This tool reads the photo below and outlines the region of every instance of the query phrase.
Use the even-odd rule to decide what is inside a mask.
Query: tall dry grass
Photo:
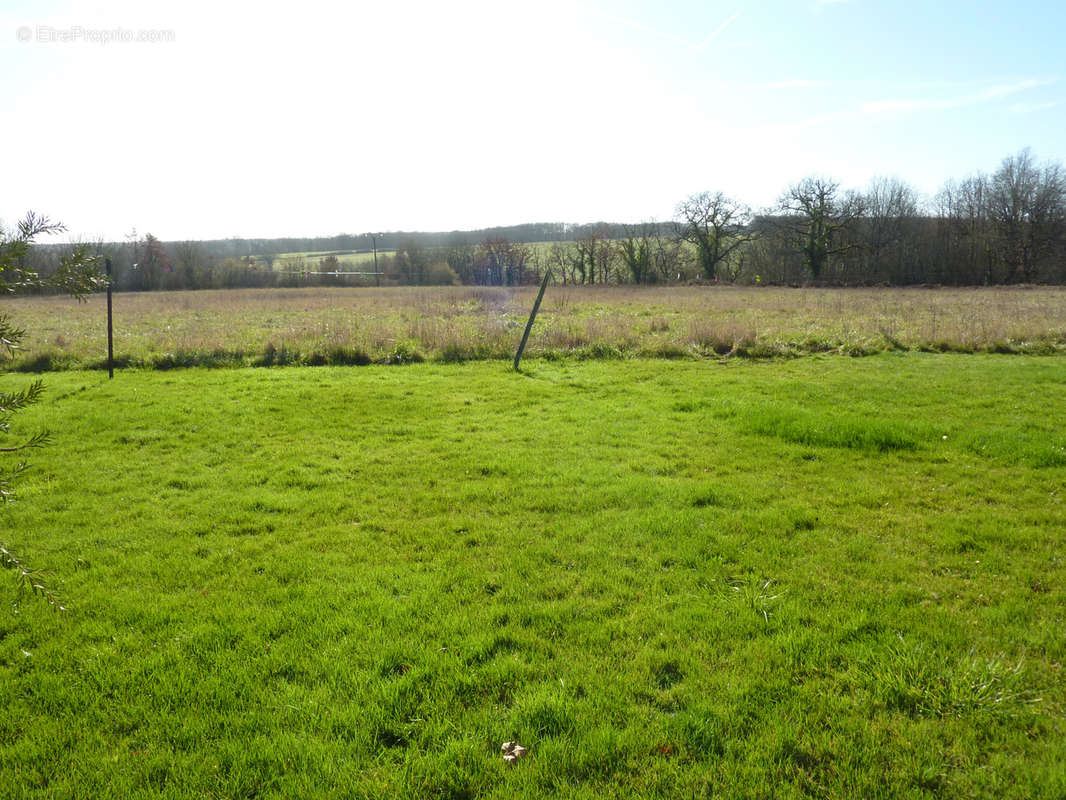
[[[771,356],[833,351],[860,354],[888,349],[957,351],[1066,352],[1066,288],[890,289],[828,289],[740,287],[552,287],[546,294],[527,352],[540,357],[634,355],[675,357],[721,355]],[[286,352],[286,362],[324,363],[430,359],[457,360],[509,357],[515,348],[536,290],[468,287],[263,289],[158,293],[124,293],[115,296],[115,350],[124,363],[151,365],[178,363],[253,363],[265,353]],[[105,351],[105,302],[101,295],[82,303],[59,297],[3,299],[0,309],[28,331],[24,354],[12,363],[23,368],[99,364]]]

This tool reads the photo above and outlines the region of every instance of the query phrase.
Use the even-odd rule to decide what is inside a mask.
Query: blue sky
[[[120,238],[135,228],[166,239],[327,234],[373,230],[470,228],[522,222],[669,219],[677,202],[698,190],[722,190],[756,207],[769,206],[788,184],[815,172],[859,189],[878,174],[900,177],[930,196],[948,179],[994,169],[1003,157],[1029,145],[1038,160],[1066,161],[1066,3],[904,2],[873,0],[775,0],[771,2],[609,2],[605,0],[515,2],[395,0],[387,4],[191,3],[7,3],[0,13],[0,67],[5,97],[0,116],[5,165],[0,217],[9,225],[30,208],[63,220],[76,236]],[[99,41],[118,28],[124,37],[157,30],[166,41]]]

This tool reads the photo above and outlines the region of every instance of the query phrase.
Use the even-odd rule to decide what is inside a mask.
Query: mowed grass
[[[3,508],[4,542],[40,569],[68,608],[63,614],[7,585],[0,623],[0,795],[7,797],[1063,797],[1066,793],[1066,432],[1066,362],[1053,357],[890,354],[859,360],[537,362],[523,375],[495,363],[394,367],[148,372],[49,375],[47,400],[18,418],[23,431],[47,426],[56,440],[34,457],[18,503]],[[531,754],[512,768],[500,759],[500,743],[517,738]]]
[[[1066,289],[1060,287],[965,289],[842,289],[704,286],[660,287],[580,287],[550,286],[526,351],[529,359],[646,357],[673,358],[776,357],[828,352],[862,356],[888,351],[987,352],[1046,354],[1066,352]],[[534,299],[536,288],[434,287],[322,288],[120,293],[115,298],[115,354],[120,364],[160,368],[183,366],[392,363],[419,360],[443,361],[500,360],[512,357]],[[106,307],[102,295],[83,303],[62,297],[7,298],[0,309],[28,331],[25,355],[14,362],[17,369],[40,370],[103,366],[106,353]]]

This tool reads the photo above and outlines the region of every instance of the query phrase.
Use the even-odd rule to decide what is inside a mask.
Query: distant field
[[[308,268],[314,271],[319,269],[323,260],[334,255],[338,260],[338,264],[341,270],[365,270],[374,263],[374,251],[348,251],[318,251],[283,253],[275,256],[273,267],[276,270],[284,269],[287,261],[298,260],[304,262]],[[378,248],[378,257],[385,254],[390,254],[395,251]],[[255,256],[257,260],[265,264],[261,256]]]
[[[1066,352],[1066,289],[816,289],[708,287],[704,286],[656,288],[550,286],[527,351],[532,358],[644,357],[770,357],[826,352],[860,355],[890,350],[989,351],[1044,354]],[[275,363],[351,363],[429,360],[501,359],[512,355],[532,303],[534,290],[466,287],[406,288],[325,288],[118,294],[115,299],[116,354],[123,364],[151,366]],[[104,298],[97,295],[84,304],[58,297],[2,299],[0,307],[29,331],[26,354],[16,365],[38,369],[99,365],[105,350]]]
[[[372,250],[368,251],[337,250],[335,251],[315,251],[282,253],[275,256],[274,268],[278,269],[288,259],[302,259],[313,269],[317,268],[326,257],[335,256],[343,269],[365,269],[368,264],[373,264],[374,254]],[[526,248],[544,253],[555,243],[549,242],[536,242],[524,244]],[[395,249],[377,248],[378,256],[396,253]],[[263,256],[255,256],[263,264]]]
[[[1022,356],[892,353],[861,359],[816,356],[788,361],[537,361],[522,375],[498,363],[323,369],[132,371],[115,377],[77,371],[48,376],[46,400],[17,418],[20,430],[51,429],[55,443],[33,454],[18,503],[3,507],[3,541],[39,569],[69,610],[61,614],[4,584],[0,617],[0,797],[516,798],[1064,798],[1066,792],[1066,359]],[[824,317],[838,295],[777,294],[793,321],[799,304]],[[626,293],[588,293],[553,312],[593,314],[597,296],[616,314]],[[231,293],[227,308],[270,315],[262,297]],[[500,743],[517,738],[530,755],[511,768],[500,757]],[[987,302],[1022,304],[1018,296],[976,294]],[[303,300],[319,313],[329,302],[313,292]],[[680,314],[677,299],[652,314]]]

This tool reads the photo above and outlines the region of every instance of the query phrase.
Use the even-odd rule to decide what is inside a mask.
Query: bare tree
[[[651,263],[660,280],[665,283],[680,279],[688,271],[690,264],[689,255],[684,246],[684,242],[675,235],[656,235],[651,241]]]
[[[577,267],[578,257],[576,249],[572,244],[564,242],[554,242],[548,250],[546,257],[549,267],[560,276],[561,282],[565,285],[572,282],[577,282]]]
[[[609,282],[616,260],[617,252],[605,229],[597,227],[589,230],[574,242],[574,259],[572,264],[577,282],[591,284]]]
[[[595,253],[594,265],[598,275],[599,282],[605,284],[614,281],[621,282],[621,278],[618,273],[619,262],[618,255],[618,248],[615,242],[605,236],[601,241]]]
[[[675,227],[679,237],[693,244],[696,248],[700,268],[704,278],[734,280],[737,271],[726,269],[727,260],[736,251],[751,240],[753,235],[749,229],[752,216],[750,208],[720,193],[703,192],[689,197],[677,206]]]
[[[170,268],[169,256],[163,243],[148,232],[138,247],[139,262],[134,265],[134,269],[138,270],[139,276],[138,288],[145,290],[156,290],[164,288],[165,277]]]
[[[502,238],[490,238],[479,244],[476,271],[479,283],[490,285],[521,285],[524,281],[526,266],[530,253],[530,247]]]
[[[184,241],[174,245],[174,262],[173,266],[182,288],[191,289],[207,288],[209,284],[209,267],[208,260],[204,255],[201,243],[194,241]],[[271,270],[275,256],[270,256],[270,268]]]
[[[1054,250],[1057,242],[1062,237],[1066,212],[1066,179],[1059,164],[1049,164],[1042,168],[1035,164],[1027,147],[1017,154],[1004,159],[999,169],[990,177],[987,198],[989,216],[995,227],[999,254],[1005,267],[1007,280],[1031,282],[1036,279],[1041,261]]]
[[[863,242],[867,257],[867,278],[887,278],[893,282],[898,282],[902,279],[905,268],[904,260],[909,249],[907,245],[915,237],[915,222],[919,214],[917,193],[911,186],[896,178],[876,177],[872,181],[863,198]]]
[[[444,259],[448,265],[458,276],[462,283],[466,284],[475,282],[475,270],[477,258],[477,249],[472,245],[464,241],[454,241],[447,246],[444,255]]]
[[[935,201],[938,212],[938,224],[944,249],[942,273],[937,279],[957,284],[995,283],[999,281],[991,239],[991,227],[988,214],[988,178],[978,173],[960,182],[949,181],[938,194]]]

